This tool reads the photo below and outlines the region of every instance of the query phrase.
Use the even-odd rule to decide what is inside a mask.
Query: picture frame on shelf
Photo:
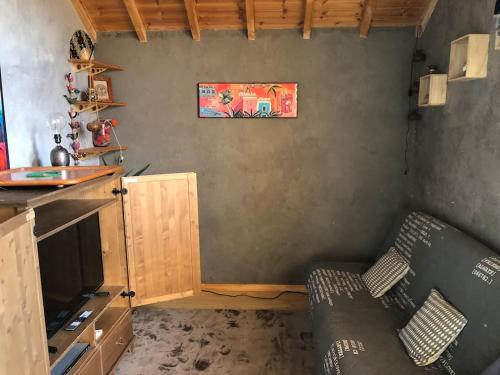
[[[89,76],[89,89],[93,89],[95,93],[98,102],[114,102],[113,97],[112,82],[111,77],[100,75],[94,76]]]
[[[5,113],[3,95],[1,68],[0,69],[0,171],[9,169],[10,165],[9,160],[8,148],[7,137],[6,125],[5,120]]]

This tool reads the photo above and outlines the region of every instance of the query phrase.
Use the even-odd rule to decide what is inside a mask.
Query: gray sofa
[[[500,357],[500,255],[458,230],[426,214],[418,212],[409,212],[399,217],[385,242],[381,255],[391,246],[395,246],[411,263],[411,268],[407,276],[381,298],[375,299],[370,296],[360,276],[371,265],[364,263],[315,263],[307,269],[307,281],[310,297],[317,374],[352,375],[398,375],[437,374],[478,375]],[[446,351],[435,364],[425,367],[417,367],[408,356],[397,334],[397,330],[403,328],[416,310],[420,308],[432,288],[436,289],[468,319],[468,323],[458,338]]]

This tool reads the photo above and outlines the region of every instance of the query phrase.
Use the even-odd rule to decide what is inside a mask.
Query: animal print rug
[[[311,327],[307,311],[280,312],[276,311],[196,310],[163,310],[142,308],[135,310],[133,319],[135,338],[133,352],[125,354],[116,369],[115,375],[195,374],[206,375],[213,374],[262,375],[304,375],[313,374],[313,360]]]

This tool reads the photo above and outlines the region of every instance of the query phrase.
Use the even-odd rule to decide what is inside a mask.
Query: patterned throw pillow
[[[388,252],[381,257],[367,272],[362,275],[362,278],[366,285],[370,293],[374,298],[378,298],[382,296],[407,274],[410,268],[409,264],[404,257],[400,255],[394,247],[391,247]]]
[[[439,292],[433,289],[424,304],[413,316],[407,325],[399,332],[399,336],[403,343],[409,355],[418,366],[425,366],[435,362],[446,349],[458,336],[467,323],[467,319],[455,308],[447,302]]]

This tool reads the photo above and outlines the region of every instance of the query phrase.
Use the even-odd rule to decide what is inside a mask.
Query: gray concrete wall
[[[446,107],[423,110],[424,118],[417,126],[417,132],[415,145],[412,199],[415,206],[422,208],[462,228],[495,248],[500,250],[500,154],[499,150],[500,138],[500,52],[493,49],[493,20],[494,0],[440,0],[433,17],[423,39],[423,47],[429,55],[428,64],[438,64],[444,71],[448,71],[450,41],[469,33],[491,33],[492,37],[489,58],[488,78],[467,82],[449,83],[447,103]]]
[[[50,165],[49,153],[54,145],[52,135],[45,123],[50,113],[57,112],[66,113],[68,106],[62,96],[65,92],[64,74],[71,70],[67,60],[69,56],[69,40],[74,31],[83,27],[70,1],[50,0],[10,0],[1,2],[0,21],[0,65],[2,72],[3,90],[11,167],[27,166],[40,164]],[[63,142],[68,145],[66,138]]]
[[[230,283],[302,283],[303,267],[309,262],[320,259],[368,259],[377,251],[389,224],[405,200],[405,179],[403,175],[403,132],[407,109],[407,86],[414,30],[373,30],[367,40],[359,39],[356,30],[314,30],[312,41],[303,40],[298,31],[258,32],[256,41],[248,41],[242,32],[203,32],[201,43],[196,43],[185,33],[150,34],[148,44],[140,44],[132,34],[102,35],[96,52],[99,59],[123,65],[127,71],[113,73],[113,89],[117,100],[127,101],[129,106],[107,112],[123,121],[117,130],[122,144],[128,145],[126,168],[137,168],[151,161],[150,173],[193,171],[198,172],[202,269],[202,277],[205,282]],[[295,81],[299,83],[299,118],[287,120],[254,120],[198,119],[196,83],[207,81]]]

